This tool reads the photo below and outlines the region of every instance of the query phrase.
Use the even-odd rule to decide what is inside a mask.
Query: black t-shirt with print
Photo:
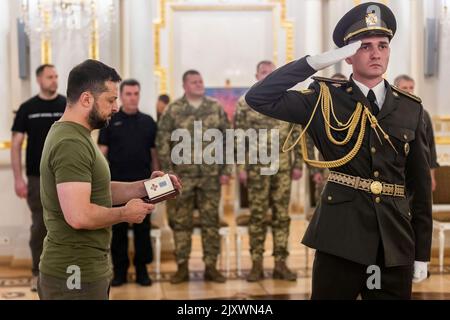
[[[37,95],[22,104],[16,114],[13,125],[11,130],[14,132],[19,132],[27,134],[26,161],[26,172],[27,176],[40,176],[39,166],[43,148],[47,134],[54,122],[60,119],[64,112],[66,105],[66,98],[59,94],[54,100],[43,100]]]

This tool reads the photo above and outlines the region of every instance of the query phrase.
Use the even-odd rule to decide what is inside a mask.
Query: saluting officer
[[[383,4],[371,2],[354,7],[338,22],[332,38],[339,49],[314,56],[307,56],[283,66],[252,87],[246,95],[246,101],[255,110],[278,119],[302,125],[313,140],[326,161],[308,160],[308,154],[303,154],[304,160],[315,166],[330,169],[330,174],[319,204],[303,239],[303,244],[316,249],[312,280],[312,299],[355,299],[360,293],[363,299],[411,299],[412,280],[420,281],[426,278],[431,246],[432,227],[431,208],[431,183],[421,100],[392,86],[382,78],[389,62],[390,42],[396,31],[396,20],[391,10]],[[288,90],[317,72],[344,59],[352,65],[353,73],[349,81],[315,77],[309,89],[301,91]],[[373,264],[380,268],[380,285],[375,281],[368,285],[375,268],[367,268]]]

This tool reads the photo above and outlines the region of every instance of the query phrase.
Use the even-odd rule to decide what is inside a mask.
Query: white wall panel
[[[175,97],[182,95],[182,74],[189,69],[198,69],[202,74],[207,87],[223,87],[228,78],[232,86],[239,87],[245,87],[254,83],[255,66],[260,60],[267,59],[272,60],[274,51],[273,20],[273,11],[176,11],[173,15],[173,29],[169,54],[171,55],[172,67],[171,75],[173,88],[175,92]]]

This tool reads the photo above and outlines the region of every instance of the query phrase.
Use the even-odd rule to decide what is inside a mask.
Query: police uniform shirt
[[[151,154],[151,149],[155,147],[155,140],[157,129],[156,123],[151,116],[140,112],[130,115],[121,110],[113,116],[108,127],[101,129],[99,135],[98,144],[108,146],[107,160],[109,161],[111,173],[111,179],[117,181],[135,181],[149,178],[151,174],[151,165],[152,161]]]

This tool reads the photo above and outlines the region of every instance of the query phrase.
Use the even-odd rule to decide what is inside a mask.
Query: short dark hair
[[[123,81],[122,81],[120,85],[120,93],[122,93],[124,87],[127,86],[138,86],[140,90],[141,86],[138,80],[132,79],[127,79]]]
[[[159,94],[158,101],[164,102],[162,103],[169,104],[170,102],[170,97],[166,94],[161,94],[160,96]]]
[[[184,72],[182,79],[183,83],[185,83],[185,80],[186,82],[188,76],[191,75],[200,75],[200,72],[196,71],[198,70],[191,69]]]
[[[399,85],[400,81],[410,81],[415,82],[413,78],[405,74],[403,74],[398,76],[397,76],[394,81],[394,85],[397,86]]]
[[[256,67],[256,72],[258,72],[261,65],[274,65],[274,63],[272,61],[268,60],[263,60],[259,62]]]
[[[68,103],[76,103],[80,97],[82,93],[87,91],[91,92],[94,96],[98,95],[107,90],[105,82],[109,81],[116,82],[120,82],[121,78],[114,68],[112,68],[99,61],[89,59],[74,67],[69,73],[67,89],[67,97]]]
[[[35,74],[36,72],[36,77],[37,77],[41,76],[45,69],[48,68],[55,68],[55,66],[51,64],[43,64],[41,65],[37,68]]]

